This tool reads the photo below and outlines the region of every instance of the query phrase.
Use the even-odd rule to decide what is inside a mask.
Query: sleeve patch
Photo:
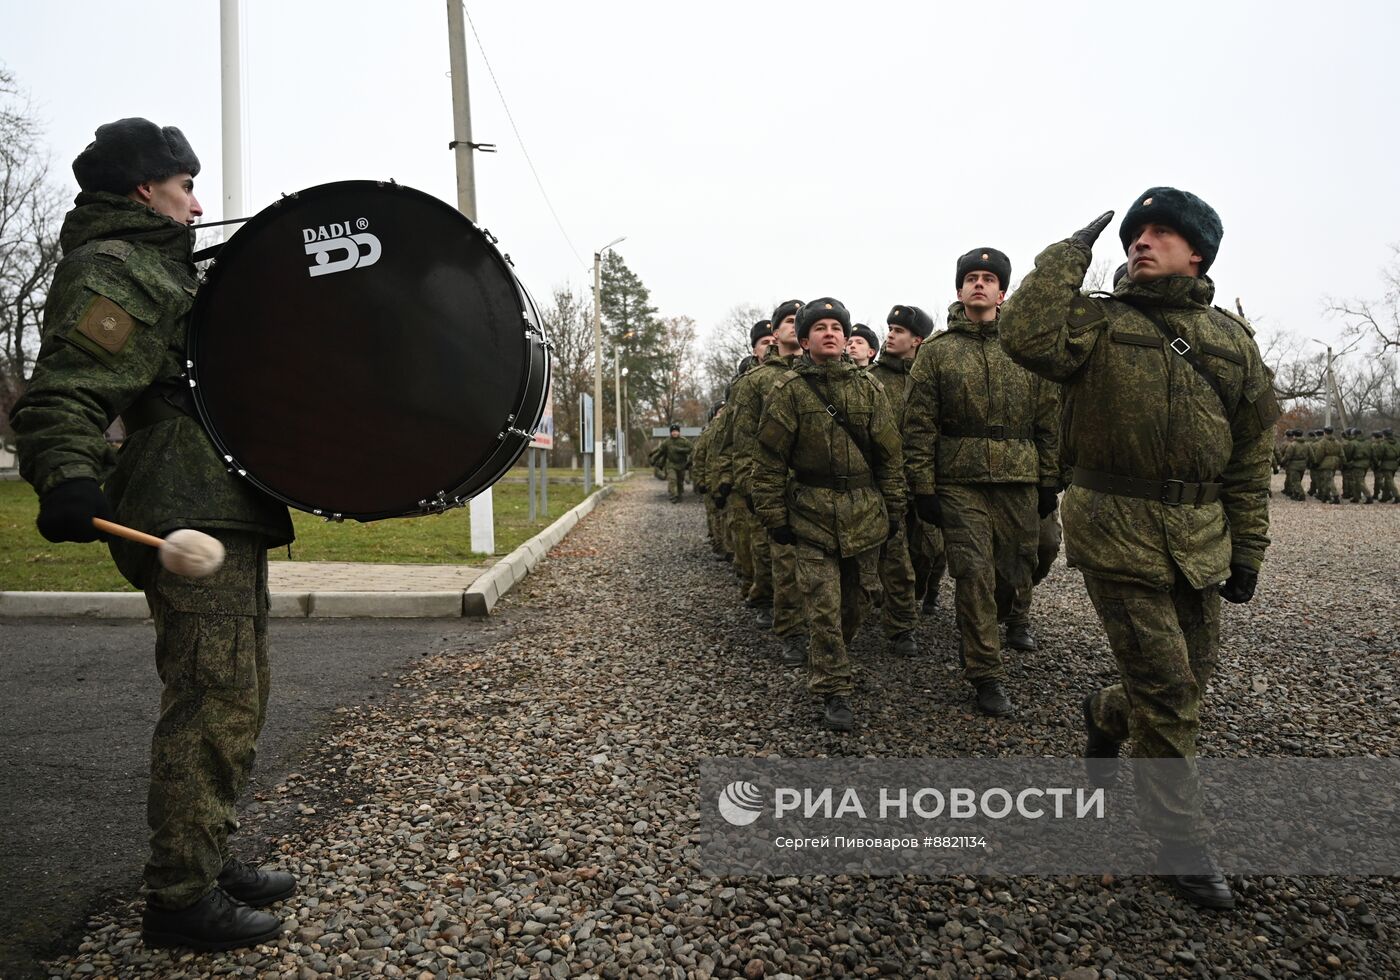
[[[1087,296],[1080,295],[1075,297],[1071,305],[1067,318],[1068,325],[1076,329],[1088,326],[1106,318],[1100,304]]]
[[[89,305],[76,327],[77,332],[110,354],[117,354],[125,347],[134,329],[134,319],[120,306],[105,296],[97,296]]]

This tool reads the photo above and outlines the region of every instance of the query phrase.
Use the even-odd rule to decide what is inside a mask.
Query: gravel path
[[[856,641],[863,668],[854,735],[839,737],[816,729],[817,709],[739,604],[728,567],[710,558],[697,498],[670,506],[663,485],[645,477],[629,481],[509,596],[491,630],[419,662],[401,678],[394,701],[346,709],[319,753],[265,798],[245,824],[244,846],[300,873],[303,893],[281,909],[292,920],[278,945],[218,956],[174,956],[139,945],[135,904],[95,923],[76,957],[53,964],[54,975],[266,976],[775,976],[976,975],[1045,977],[1400,975],[1400,896],[1394,878],[1251,878],[1236,882],[1242,903],[1233,914],[1202,914],[1175,900],[1151,878],[708,878],[697,871],[697,761],[712,756],[1076,755],[1081,744],[1077,707],[1084,691],[1108,675],[1109,655],[1077,575],[1060,566],[1037,592],[1035,618],[1043,650],[1016,658],[1007,683],[1019,710],[1011,720],[982,719],[956,676],[950,603],[923,624],[915,669],[884,654],[873,628]],[[1204,719],[1204,752],[1214,755],[1390,755],[1400,717],[1396,638],[1400,615],[1400,507],[1296,504],[1275,495],[1273,547],[1255,603],[1227,611],[1224,661]]]

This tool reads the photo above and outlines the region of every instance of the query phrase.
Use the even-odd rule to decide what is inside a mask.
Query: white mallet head
[[[159,550],[159,559],[166,569],[179,576],[190,578],[201,578],[213,574],[222,566],[225,558],[225,547],[214,537],[194,529],[178,529],[166,536]]]

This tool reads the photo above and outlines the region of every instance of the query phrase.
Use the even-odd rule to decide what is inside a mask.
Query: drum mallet
[[[109,534],[158,549],[160,563],[172,573],[188,578],[200,578],[208,576],[219,570],[225,560],[225,548],[216,538],[193,529],[177,529],[163,539],[95,516],[91,521],[96,528]]]

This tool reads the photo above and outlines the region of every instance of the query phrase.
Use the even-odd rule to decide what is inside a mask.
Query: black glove
[[[896,517],[891,517],[888,522],[888,532],[886,540],[890,540],[895,538],[902,533],[903,527],[901,521]]]
[[[943,519],[940,501],[936,494],[915,495],[915,510],[920,520],[926,524],[941,528]]]
[[[1258,573],[1244,566],[1232,565],[1228,580],[1220,588],[1220,594],[1222,598],[1229,602],[1237,604],[1247,603],[1253,598],[1257,583]]]
[[[98,531],[91,521],[95,517],[111,520],[113,515],[110,505],[96,481],[90,478],[76,478],[60,483],[41,496],[36,525],[42,536],[52,542],[92,542],[98,540],[110,540],[110,536]]]
[[[750,513],[754,513],[754,506],[751,494],[741,493],[741,498],[744,503],[746,508]]]
[[[797,539],[795,534],[790,526],[785,525],[777,528],[771,528],[768,533],[773,541],[781,545],[789,546],[795,544]]]
[[[1040,518],[1044,519],[1056,510],[1058,506],[1058,491],[1053,487],[1046,487],[1042,486],[1037,488],[1037,511]]]
[[[1114,212],[1110,210],[1100,215],[1083,228],[1071,235],[1069,240],[1090,250],[1097,239],[1114,216]]]
[[[717,510],[724,510],[727,504],[727,495],[717,494],[710,495],[712,502]]]
[[[716,494],[722,497],[726,497],[732,492],[732,484],[728,482],[722,482],[716,489]]]
[[[708,488],[706,484],[695,484],[695,490],[699,493],[703,494],[707,492]]]

